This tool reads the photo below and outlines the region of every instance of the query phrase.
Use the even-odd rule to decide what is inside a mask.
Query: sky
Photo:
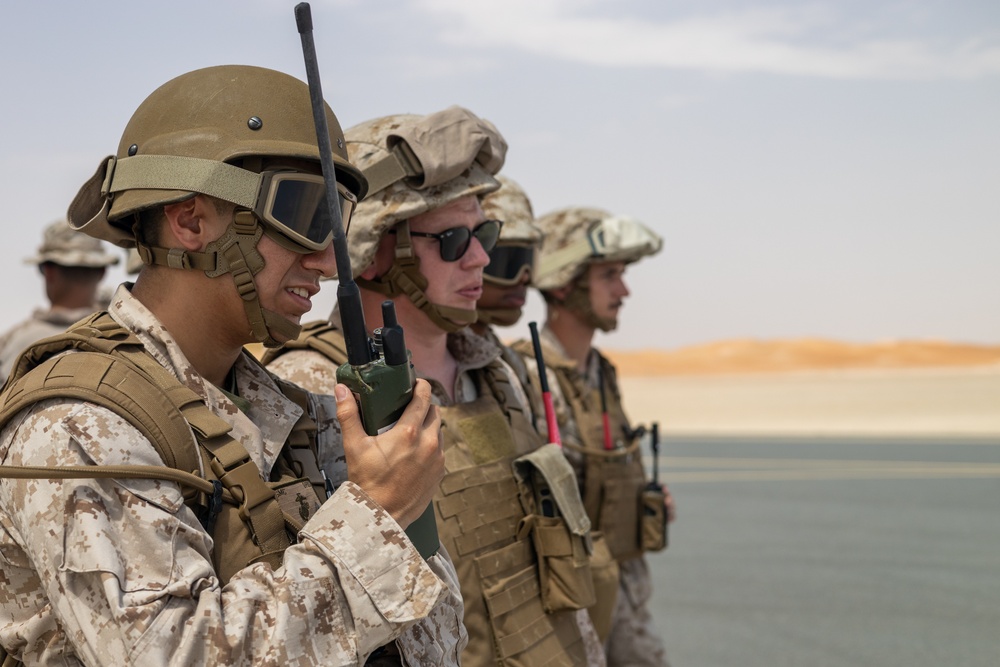
[[[330,0],[311,3],[324,93],[344,127],[392,113],[430,113],[458,103],[494,123],[510,144],[503,173],[523,185],[539,215],[568,205],[593,206],[642,219],[665,239],[662,253],[628,268],[630,291],[617,332],[599,337],[598,344],[621,349],[673,348],[735,338],[778,339],[820,337],[855,342],[926,339],[985,344],[1000,344],[1000,3],[983,1],[800,1],[506,0],[498,2],[447,0]],[[269,67],[306,79],[292,3],[269,0],[28,2],[0,1],[0,190],[4,195],[4,242],[0,244],[1,330],[45,302],[41,277],[21,260],[35,253],[44,225],[59,217],[102,158],[114,152],[131,113],[159,84],[195,68],[234,63]],[[527,320],[544,318],[540,298],[531,298],[521,325],[501,332],[506,337],[527,336]],[[336,290],[329,283],[317,299],[311,319],[327,316]],[[124,273],[114,270],[107,281],[119,282]]]

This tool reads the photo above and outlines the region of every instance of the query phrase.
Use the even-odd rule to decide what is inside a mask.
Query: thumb
[[[337,406],[336,412],[341,428],[343,442],[352,442],[357,438],[364,438],[366,434],[361,419],[358,405],[353,395],[345,384],[337,384],[334,390]]]

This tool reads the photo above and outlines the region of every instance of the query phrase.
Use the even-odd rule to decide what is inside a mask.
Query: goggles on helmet
[[[267,170],[259,173],[219,161],[179,156],[151,155],[137,155],[119,159],[110,158],[102,191],[103,195],[112,197],[119,192],[138,189],[165,190],[200,193],[224,200],[251,211],[266,225],[290,241],[289,248],[300,252],[311,252],[325,249],[332,240],[332,222],[328,213],[325,184],[322,176],[293,170]],[[345,230],[357,202],[355,196],[338,182],[339,201]]]
[[[621,216],[614,216],[594,222],[586,236],[558,250],[544,255],[540,258],[536,267],[536,277],[550,274],[566,266],[587,258],[605,261],[621,261],[630,262],[659,251],[662,246],[662,240],[641,223],[632,218]]]
[[[483,280],[498,285],[507,286],[517,285],[522,282],[526,276],[530,274],[535,254],[535,244],[531,243],[504,243],[493,248],[490,254],[490,262],[484,269]]]
[[[479,241],[485,252],[489,253],[495,246],[499,237],[502,222],[498,220],[485,220],[472,229],[464,226],[459,226],[447,229],[439,233],[421,232],[410,230],[408,234],[412,237],[422,237],[436,239],[439,243],[439,248],[441,259],[446,262],[453,262],[459,260],[467,251],[474,236]],[[396,229],[392,228],[389,232],[396,233]]]
[[[333,225],[327,204],[326,186],[322,176],[291,171],[261,172],[261,188],[253,212],[260,220],[297,245],[308,251],[323,250],[331,243],[333,235]],[[353,194],[338,182],[338,195],[345,232],[357,201]]]

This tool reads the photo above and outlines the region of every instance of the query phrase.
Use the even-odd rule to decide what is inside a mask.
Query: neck
[[[457,362],[447,348],[447,333],[442,330],[404,296],[393,298],[396,309],[397,320],[403,329],[406,345],[410,351],[415,369],[423,376],[434,379],[441,384],[452,401],[457,371]],[[381,304],[385,296],[362,288],[362,302],[364,306],[366,323],[369,333],[382,324]]]
[[[576,362],[578,370],[585,372],[588,357],[596,330],[593,326],[585,323],[572,312],[565,308],[557,305],[550,305],[547,316],[546,326],[557,338],[569,358]]]
[[[242,350],[245,341],[236,334],[231,312],[218,307],[219,301],[210,297],[217,294],[230,299],[221,289],[221,283],[228,275],[209,280],[202,272],[161,268],[143,270],[132,290],[132,295],[153,313],[169,333],[198,374],[217,386],[224,387],[226,377]],[[196,293],[200,298],[191,298]]]

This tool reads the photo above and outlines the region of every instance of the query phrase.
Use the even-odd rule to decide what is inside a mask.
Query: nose
[[[335,275],[336,271],[335,253],[332,242],[324,249],[303,255],[301,261],[304,268],[317,271],[323,277],[329,278]]]
[[[619,287],[618,292],[621,298],[629,297],[630,291],[623,277],[620,277],[618,281],[619,285],[617,286]]]
[[[470,245],[461,259],[463,268],[484,268],[489,264],[490,258],[477,237],[473,236],[470,241]]]

